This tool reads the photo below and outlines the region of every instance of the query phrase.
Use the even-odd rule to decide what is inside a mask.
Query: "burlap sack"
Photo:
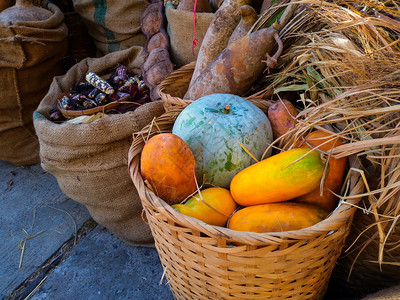
[[[0,106],[0,159],[18,165],[30,165],[39,163],[39,144],[33,127],[32,114],[46,94],[54,76],[62,74],[63,70],[61,62],[67,51],[67,28],[63,21],[63,13],[53,4],[49,3],[47,9],[52,13],[51,17],[43,21],[31,22],[21,22],[17,25],[0,23],[0,93],[1,97]]]
[[[202,41],[214,15],[213,13],[196,13],[196,20],[197,20],[195,33],[195,37],[198,41],[194,51],[195,57],[193,54],[192,48],[194,25],[194,13],[192,12],[179,10],[175,9],[171,2],[168,2],[166,6],[166,16],[168,24],[167,30],[170,38],[170,54],[172,62],[176,65],[176,69],[191,62],[196,60]]]
[[[137,68],[143,63],[143,47],[133,47],[122,51],[112,53],[100,58],[88,58],[75,65],[63,76],[55,77],[49,91],[40,104],[34,115],[34,126],[39,139],[40,147],[41,164],[44,169],[55,176],[62,191],[71,198],[87,207],[93,219],[113,232],[122,240],[131,245],[139,245],[152,244],[153,240],[148,226],[141,218],[142,206],[136,190],[128,174],[127,159],[128,151],[132,141],[132,133],[140,129],[164,112],[161,102],[154,102],[143,105],[132,112],[104,117],[88,124],[74,124],[66,122],[59,124],[49,121],[49,111],[56,106],[57,100],[63,92],[68,92],[70,87],[79,80],[84,73],[90,71],[100,74],[118,64],[122,64]]]
[[[133,46],[144,46],[146,39],[140,28],[140,16],[150,3],[145,0],[130,0],[114,1],[110,0],[106,1],[94,0],[73,0],[75,10],[81,15],[85,22],[89,33],[93,39],[99,52],[100,56],[113,52],[126,49]]]

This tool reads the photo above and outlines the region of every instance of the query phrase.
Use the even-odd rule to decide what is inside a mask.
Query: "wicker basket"
[[[195,66],[196,62],[194,61],[184,66],[168,75],[160,84],[158,90],[159,95],[163,103],[164,108],[167,112],[176,108],[180,107],[184,107],[194,101],[192,100],[186,100],[182,99],[188,88]],[[268,108],[272,101],[253,98],[246,98],[261,109],[266,112]]]
[[[273,233],[256,233],[236,231],[221,227],[208,225],[203,222],[179,213],[152,192],[145,184],[140,174],[140,155],[147,137],[163,132],[170,132],[174,122],[182,108],[177,108],[162,115],[138,133],[131,146],[128,158],[130,176],[137,189],[143,205],[146,219],[151,229],[162,265],[171,290],[175,299],[323,299],[332,271],[340,254],[350,227],[355,208],[345,203],[356,204],[363,189],[363,183],[356,174],[350,180],[350,196],[325,220],[311,227],[302,230]],[[350,159],[352,166],[357,166],[356,159]]]

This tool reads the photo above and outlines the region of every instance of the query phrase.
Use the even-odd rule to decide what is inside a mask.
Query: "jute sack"
[[[43,21],[22,22],[10,24],[4,22],[0,24],[0,93],[1,97],[0,106],[0,159],[16,165],[30,165],[39,163],[39,146],[32,122],[32,115],[42,99],[46,94],[54,76],[62,74],[63,70],[61,62],[67,51],[67,28],[63,21],[63,13],[53,4],[49,3],[46,8],[52,13],[51,17]]]
[[[166,16],[168,24],[167,30],[170,38],[170,53],[171,59],[176,66],[178,68],[191,62],[196,60],[199,50],[205,34],[211,22],[214,15],[213,13],[196,13],[196,20],[195,37],[198,41],[196,46],[192,51],[192,46],[194,27],[194,13],[192,12],[175,9],[172,3],[168,2],[166,6]]]
[[[153,240],[149,227],[141,218],[142,206],[137,192],[128,174],[127,161],[128,152],[132,139],[132,133],[142,128],[154,118],[164,112],[161,102],[153,102],[142,105],[134,111],[115,115],[109,115],[88,124],[74,124],[66,122],[60,124],[52,122],[48,119],[50,110],[56,106],[57,100],[63,92],[68,92],[71,86],[77,82],[88,70],[100,74],[114,67],[118,64],[122,64],[137,68],[143,63],[143,47],[132,47],[125,50],[112,53],[100,58],[87,58],[75,65],[63,76],[55,77],[47,94],[42,101],[34,115],[34,126],[39,139],[40,146],[41,166],[47,171],[55,176],[62,191],[70,198],[86,206],[94,220],[116,234],[122,240],[131,245],[152,245]]]
[[[92,0],[73,0],[73,4],[76,11],[81,15],[85,22],[89,33],[93,39],[98,50],[100,56],[113,52],[126,49],[133,46],[144,46],[146,39],[140,28],[140,17],[149,4],[147,0],[130,0],[114,1],[110,0],[106,1]]]

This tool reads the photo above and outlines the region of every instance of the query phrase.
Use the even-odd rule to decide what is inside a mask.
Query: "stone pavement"
[[[38,165],[20,168],[0,160],[0,299],[145,299],[159,299],[168,300],[173,298],[165,279],[160,285],[163,272],[162,267],[155,249],[128,246],[107,230],[93,221],[85,207],[67,197],[60,189],[54,176],[46,172]]]
[[[0,161],[0,299],[58,299],[82,299],[86,300],[119,299],[169,300],[173,298],[165,279],[163,279],[163,270],[155,249],[128,246],[106,229],[93,221],[85,207],[67,197],[60,189],[54,176],[46,172],[38,165],[26,167],[19,167]],[[341,300],[346,298],[342,296],[338,297],[334,295],[336,289],[332,288],[324,300]]]

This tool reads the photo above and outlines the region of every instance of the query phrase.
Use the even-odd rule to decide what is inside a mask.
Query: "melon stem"
[[[225,114],[228,114],[230,111],[230,106],[228,103],[224,108],[222,112]]]

